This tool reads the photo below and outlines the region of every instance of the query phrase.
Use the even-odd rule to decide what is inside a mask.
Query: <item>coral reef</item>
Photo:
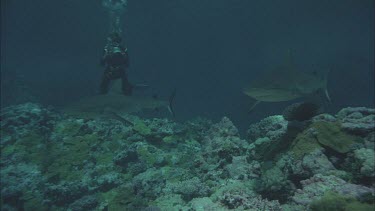
[[[363,108],[348,108],[341,110],[337,115],[309,113],[307,117],[299,112],[307,109],[302,105],[291,107],[288,114],[271,116],[249,126],[246,137],[242,138],[237,128],[227,116],[215,123],[201,117],[181,124],[168,119],[145,119],[134,115],[102,116],[94,119],[63,116],[52,108],[30,103],[4,108],[1,112],[1,169],[1,205],[4,210],[181,210],[328,210],[340,203],[339,210],[361,209],[366,210],[374,206],[374,129],[373,109]],[[304,122],[303,127],[296,126],[295,122]]]

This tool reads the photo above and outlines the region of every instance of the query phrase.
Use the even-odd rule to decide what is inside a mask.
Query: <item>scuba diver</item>
[[[126,70],[129,66],[129,60],[128,56],[127,49],[121,45],[122,39],[119,33],[114,32],[109,35],[107,44],[104,49],[103,57],[101,59],[100,64],[105,67],[100,86],[100,94],[107,94],[108,92],[109,85],[112,80],[118,79],[122,79],[122,91],[124,95],[131,95],[133,87],[128,80],[128,78]]]

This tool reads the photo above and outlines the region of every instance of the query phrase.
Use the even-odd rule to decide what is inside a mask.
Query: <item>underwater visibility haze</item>
[[[29,210],[166,211],[237,210],[268,211],[375,210],[375,178],[374,13],[375,5],[373,0],[231,0],[1,0],[1,68],[0,211]]]

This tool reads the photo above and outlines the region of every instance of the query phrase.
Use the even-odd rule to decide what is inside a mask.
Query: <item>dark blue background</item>
[[[261,72],[282,63],[289,48],[293,50],[296,63],[302,69],[310,69],[314,66],[332,68],[329,79],[329,88],[333,103],[327,110],[333,112],[348,106],[373,106],[374,96],[374,40],[374,4],[372,0],[235,0],[129,0],[128,8],[123,18],[124,33],[131,59],[130,77],[133,82],[150,84],[153,93],[157,93],[162,97],[167,97],[173,88],[177,88],[176,109],[178,120],[190,119],[199,115],[217,120],[223,116],[229,116],[239,127],[244,128],[250,123],[270,115],[280,113],[288,103],[279,103],[261,104],[250,116],[247,112],[253,101],[241,92],[244,87]],[[2,0],[2,29],[2,58],[1,63],[2,81],[11,80],[14,73],[24,76],[24,81],[42,103],[59,106],[97,92],[102,70],[98,63],[108,32],[108,15],[99,0]],[[12,92],[12,87],[3,86],[2,92]],[[8,103],[3,98],[3,104]]]

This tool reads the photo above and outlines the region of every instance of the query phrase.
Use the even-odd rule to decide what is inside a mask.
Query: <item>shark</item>
[[[314,71],[310,72],[297,70],[297,69],[292,61],[291,52],[285,63],[273,69],[268,71],[258,78],[253,81],[250,86],[246,87],[243,91],[244,94],[256,100],[249,111],[253,110],[255,106],[261,102],[284,102],[312,95],[319,92],[323,92],[328,102],[332,102],[327,89],[327,83],[329,70],[319,71]]]
[[[162,100],[155,97],[141,96],[125,96],[117,89],[121,89],[119,84],[120,82],[116,81],[108,94],[101,95],[97,95],[85,97],[75,102],[69,104],[62,109],[63,113],[69,116],[76,116],[86,118],[93,118],[109,114],[113,117],[113,114],[133,114],[141,112],[147,110],[157,110],[161,108],[166,108],[173,117],[175,116],[174,110],[172,105],[174,100],[176,91],[174,90],[168,100]]]

